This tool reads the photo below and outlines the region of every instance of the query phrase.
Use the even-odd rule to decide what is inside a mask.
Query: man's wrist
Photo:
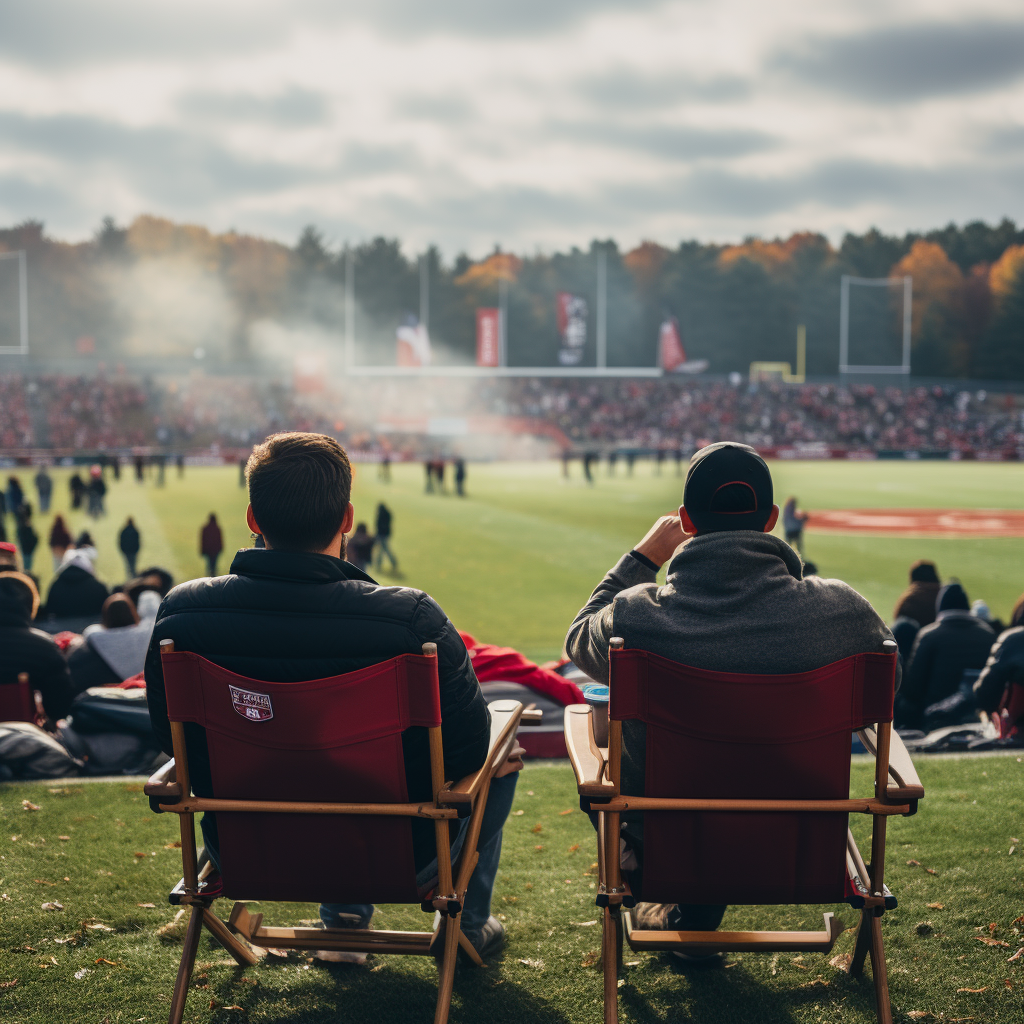
[[[632,549],[629,553],[629,555],[646,567],[657,573],[660,569],[661,565],[655,562],[646,555],[636,549]]]

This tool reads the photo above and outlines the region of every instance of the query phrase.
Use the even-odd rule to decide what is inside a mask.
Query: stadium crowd
[[[380,433],[389,417],[406,422],[415,417],[502,416],[534,420],[560,432],[573,447],[607,453],[616,450],[696,450],[706,438],[736,440],[761,450],[796,445],[820,445],[857,450],[907,450],[1009,452],[1024,449],[1024,405],[1019,395],[969,391],[960,386],[888,387],[657,379],[485,378],[475,381],[434,378],[427,387],[420,380],[376,379],[331,382],[315,393],[300,392],[281,382],[196,374],[185,380],[139,380],[130,377],[0,376],[0,449],[110,450],[141,446],[198,450],[244,448],[278,430],[308,430],[330,433],[357,449],[388,448],[396,439]]]

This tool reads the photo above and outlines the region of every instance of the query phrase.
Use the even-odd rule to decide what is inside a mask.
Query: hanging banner
[[[495,308],[477,308],[476,315],[477,366],[484,367],[499,367],[500,327],[499,310]]]
[[[398,328],[396,333],[397,347],[397,365],[405,367],[422,367],[429,366],[431,362],[431,351],[428,333],[425,327],[417,321],[415,317],[409,317],[406,324]]]
[[[659,334],[659,364],[665,372],[669,372],[693,374],[702,372],[707,369],[709,364],[709,360],[688,360],[681,339],[676,318],[671,316],[662,323]]]
[[[587,303],[583,298],[567,292],[558,292],[556,298],[556,314],[558,331],[561,339],[561,347],[559,353],[559,364],[566,366],[580,365],[583,357],[587,334]]]

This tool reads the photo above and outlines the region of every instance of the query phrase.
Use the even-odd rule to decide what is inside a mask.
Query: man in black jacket
[[[345,534],[352,529],[351,468],[343,448],[323,434],[277,434],[255,448],[247,466],[250,503],[247,513],[249,528],[264,539],[266,547],[238,551],[226,576],[194,580],[172,589],[160,606],[145,671],[152,724],[166,752],[172,750],[158,643],[171,638],[178,650],[198,653],[231,671],[257,679],[276,682],[303,681],[347,673],[407,653],[419,654],[425,641],[437,644],[446,779],[457,780],[483,766],[489,744],[489,713],[463,641],[440,607],[426,593],[406,587],[382,587],[344,558]],[[517,757],[493,783],[479,843],[480,859],[467,894],[462,929],[482,954],[493,950],[504,938],[501,923],[490,915],[490,899],[501,846],[501,828],[511,805],[519,761]],[[402,736],[410,801],[432,799],[426,730],[410,729]],[[185,724],[194,792],[201,796],[213,795],[204,731],[193,724]],[[329,926],[368,926],[374,907],[324,905],[320,915]],[[428,871],[436,854],[432,829],[414,829],[413,844],[418,869]],[[208,850],[216,856],[216,824],[207,815],[202,824]]]
[[[57,645],[48,634],[30,626],[40,601],[33,581],[22,573],[6,571],[0,573],[0,685],[16,684],[20,673],[27,671],[31,687],[41,693],[44,709],[51,719],[56,720],[66,715],[73,699],[69,670]]]

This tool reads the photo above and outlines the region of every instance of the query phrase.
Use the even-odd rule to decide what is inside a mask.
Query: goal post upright
[[[912,323],[912,278],[909,274],[901,278],[864,278],[843,274],[841,278],[840,305],[840,336],[839,375],[855,373],[872,374],[895,374],[910,375],[910,367]],[[900,364],[878,365],[854,365],[849,362],[849,335],[850,285],[874,287],[891,287],[898,284],[902,285],[903,299],[902,332],[902,360]]]
[[[17,260],[18,266],[18,295],[19,311],[18,322],[19,342],[18,346],[0,346],[0,354],[28,355],[28,313],[27,290],[27,255],[25,250],[0,253],[0,260]]]

